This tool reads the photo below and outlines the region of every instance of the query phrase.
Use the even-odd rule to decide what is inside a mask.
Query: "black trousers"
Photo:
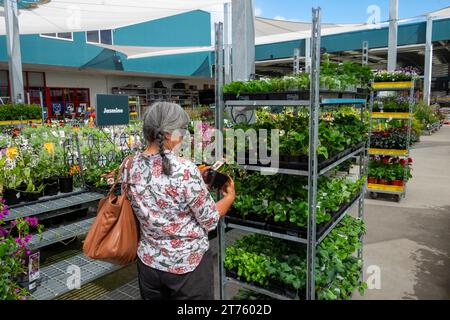
[[[138,270],[138,277],[141,296],[143,300],[214,300],[214,284],[213,261],[211,252],[209,249],[204,255],[200,263],[195,270],[189,273],[180,275],[162,271],[152,268],[146,265],[138,258],[137,264]]]

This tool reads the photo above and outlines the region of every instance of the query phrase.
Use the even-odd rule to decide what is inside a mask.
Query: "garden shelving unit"
[[[68,148],[68,152],[71,164],[80,166],[80,177],[81,187],[69,193],[60,193],[56,195],[43,197],[36,201],[22,203],[10,206],[9,213],[3,220],[8,224],[16,218],[37,217],[46,227],[41,235],[34,234],[26,247],[33,252],[40,251],[56,243],[68,243],[77,237],[83,236],[87,233],[95,218],[89,213],[90,209],[97,207],[98,201],[104,197],[104,193],[89,191],[85,186],[83,173],[84,165],[90,160],[81,155],[80,142],[78,134],[73,134],[64,141],[64,148]],[[116,265],[91,259],[87,257],[78,250],[70,257],[57,260],[40,268],[40,277],[36,284],[36,289],[30,291],[34,300],[51,299],[68,292],[74,288],[66,283],[69,279],[68,266],[73,265],[80,268],[81,285],[94,280],[118,269]],[[94,149],[97,146],[90,146],[90,150]],[[95,161],[100,160],[96,156]]]
[[[388,156],[405,158],[407,159],[410,155],[410,151],[412,128],[415,81],[402,81],[400,82],[373,82],[370,97],[369,149],[368,150],[369,156]],[[396,120],[403,121],[407,123],[406,149],[389,149],[371,148],[371,144],[370,144],[374,121],[385,121],[388,120]],[[408,98],[409,112],[383,112],[382,110],[378,112],[373,112],[374,103],[378,93],[383,91],[408,92]],[[394,195],[397,201],[399,201],[406,196],[407,185],[406,181],[408,165],[408,161],[405,161],[404,180],[404,186],[368,183],[367,190],[372,198],[376,199],[379,194],[389,194]]]
[[[362,176],[365,170],[367,151],[367,143],[362,145],[337,159],[323,168],[319,168],[317,153],[319,138],[318,130],[319,124],[319,112],[321,108],[337,108],[341,105],[352,105],[361,107],[361,121],[363,121],[363,110],[366,104],[366,99],[334,98],[320,99],[319,84],[320,54],[320,9],[313,9],[312,54],[312,64],[310,100],[234,100],[222,101],[221,83],[221,25],[216,26],[216,67],[216,90],[220,90],[216,94],[216,129],[223,130],[223,106],[230,108],[238,107],[248,110],[254,110],[259,107],[266,106],[280,106],[309,107],[309,156],[306,170],[282,169],[250,165],[241,166],[245,169],[249,170],[270,173],[308,176],[308,226],[304,235],[294,230],[275,230],[262,223],[228,217],[224,217],[219,224],[219,261],[220,295],[221,299],[225,299],[225,285],[230,282],[277,299],[290,299],[294,297],[268,288],[263,288],[240,280],[231,273],[225,271],[224,263],[225,255],[225,228],[236,229],[300,243],[307,245],[307,269],[306,300],[312,300],[316,299],[315,274],[315,268],[316,248],[321,242],[335,227],[352,207],[358,204],[358,217],[363,219],[364,213],[364,188],[345,208],[332,218],[323,230],[319,231],[316,222],[316,212],[318,181],[319,177],[352,157],[359,155],[360,170],[358,175]],[[358,256],[362,258],[362,250],[358,250]]]

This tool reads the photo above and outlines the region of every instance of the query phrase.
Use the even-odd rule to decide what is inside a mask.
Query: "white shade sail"
[[[108,29],[113,29],[126,26],[166,17],[198,9],[207,9],[212,6],[231,1],[229,0],[127,0],[84,0],[80,1],[76,0],[46,0],[44,1],[37,1],[37,6],[19,9],[19,26],[20,34],[29,34],[84,31]],[[4,10],[3,6],[0,6],[0,34],[5,34]]]
[[[311,22],[300,22],[281,20],[270,19],[266,18],[256,17],[255,22],[256,44],[258,45],[288,41],[308,38],[311,37]],[[334,24],[324,23],[321,25],[322,35],[329,35],[352,31],[364,30],[369,29],[374,27],[374,25],[368,24]]]
[[[183,54],[201,52],[210,52],[214,50],[214,47],[209,46],[197,47],[153,47],[131,46],[110,45],[100,44],[93,44],[93,45],[112,50],[119,52],[127,56],[128,59],[133,59],[153,57],[159,56]]]
[[[450,17],[450,6],[439,10],[434,11],[426,14],[427,16],[443,18],[446,17]]]

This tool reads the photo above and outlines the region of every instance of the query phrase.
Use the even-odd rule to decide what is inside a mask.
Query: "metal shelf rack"
[[[414,95],[415,81],[403,81],[401,82],[376,82],[372,83],[372,89],[370,95],[370,102],[369,107],[370,111],[369,138],[369,147],[368,152],[369,156],[382,156],[403,157],[408,158],[410,155],[410,149],[412,129],[413,110],[414,100]],[[391,120],[407,121],[407,135],[406,140],[407,148],[402,150],[398,149],[385,149],[371,148],[370,140],[371,138],[373,126],[375,121],[388,121]],[[409,112],[374,112],[373,108],[377,93],[385,91],[404,92],[409,92],[409,96],[408,100],[409,104]],[[375,199],[378,198],[378,194],[393,194],[398,202],[403,198],[405,198],[407,190],[407,183],[405,181],[403,186],[399,186],[376,184],[371,183],[367,184],[367,190],[371,198]],[[408,161],[405,161],[404,177],[407,177]]]
[[[316,247],[341,220],[352,206],[358,204],[358,217],[364,220],[364,202],[365,186],[360,194],[347,210],[340,215],[318,239],[317,232],[316,213],[318,182],[318,177],[349,158],[359,155],[359,175],[362,176],[366,170],[367,144],[331,164],[326,168],[319,170],[317,151],[319,140],[319,113],[321,108],[336,107],[346,104],[351,104],[361,108],[361,117],[367,100],[361,99],[326,99],[320,100],[319,84],[320,62],[320,35],[321,31],[320,9],[313,9],[312,38],[311,50],[312,63],[310,95],[310,100],[242,100],[225,102],[222,100],[223,72],[222,63],[223,59],[222,24],[216,24],[216,73],[216,102],[215,115],[216,129],[222,131],[224,124],[223,115],[224,107],[239,107],[243,110],[251,110],[263,106],[309,106],[309,151],[308,170],[277,169],[265,167],[246,165],[243,169],[265,172],[276,171],[276,173],[300,175],[308,177],[308,217],[307,236],[303,238],[251,227],[237,223],[229,223],[226,217],[219,221],[218,244],[220,299],[226,299],[225,288],[227,283],[237,284],[278,299],[287,299],[289,298],[265,288],[260,288],[248,283],[229,277],[225,271],[224,263],[225,257],[225,229],[229,228],[242,230],[302,243],[307,245],[307,265],[306,300],[316,300],[315,271]],[[361,248],[357,254],[361,259],[363,254]],[[221,150],[222,146],[218,145],[216,150]]]

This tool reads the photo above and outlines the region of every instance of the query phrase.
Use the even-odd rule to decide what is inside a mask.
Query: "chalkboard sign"
[[[124,125],[128,125],[130,119],[129,112],[128,95],[97,94],[96,121],[97,126],[105,126]]]

